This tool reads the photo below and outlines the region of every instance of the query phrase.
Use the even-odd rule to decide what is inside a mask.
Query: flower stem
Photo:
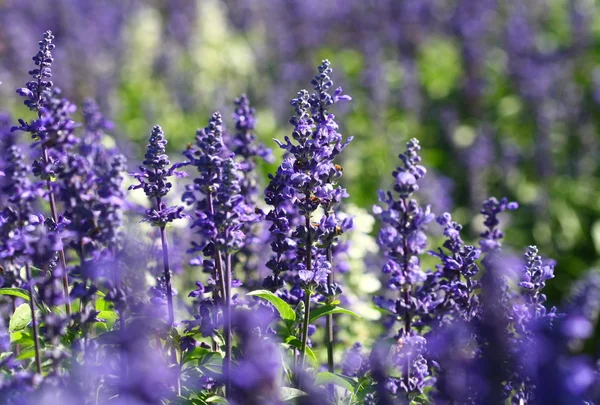
[[[301,367],[304,368],[306,355],[306,350],[308,338],[308,332],[310,313],[310,299],[311,293],[310,288],[305,288],[305,315],[303,323],[302,340]],[[306,267],[307,271],[312,271],[312,240],[310,218],[310,214],[306,214],[306,219],[305,223],[307,236],[306,245]]]
[[[32,319],[33,336],[34,340],[35,356],[35,360],[37,372],[40,374],[42,373],[41,355],[38,337],[38,328],[37,321],[35,315],[35,309],[31,270],[29,263],[26,263],[26,274],[28,287],[29,297],[29,301]]]
[[[403,290],[405,305],[405,314],[404,318],[405,326],[405,333],[409,334],[411,330],[411,317],[408,310],[410,302],[410,285],[408,281],[408,268],[409,264],[408,243],[406,235],[403,236],[403,270],[404,276],[407,281]],[[409,355],[407,355],[406,364],[406,372],[404,376],[404,382],[407,390],[409,390],[411,360]],[[406,228],[408,221],[408,214],[407,212],[408,208],[406,200],[402,199],[404,210],[404,214],[403,227]]]
[[[219,248],[215,242],[215,259],[216,277],[219,279],[220,285],[221,298],[223,307],[224,325],[228,324],[228,307],[230,303],[228,295],[227,284],[231,285],[225,281],[229,279],[229,275],[225,274],[230,272],[228,267],[225,271],[224,269],[222,257]],[[224,370],[229,367],[228,361],[230,361],[230,355],[228,358],[227,353],[231,354],[230,341],[227,336],[229,330],[224,330],[225,338],[225,346],[226,358],[224,366]],[[209,205],[209,214],[214,215],[213,193],[208,193]],[[226,375],[226,387],[230,387],[230,380],[228,375]],[[226,395],[230,395],[230,390],[226,390]],[[215,344],[213,348],[216,349]],[[227,326],[223,327],[226,329]]]
[[[326,318],[326,330],[325,343],[327,347],[328,367],[328,371],[333,374],[334,370],[333,348],[334,342],[334,327],[333,314],[328,314]],[[331,266],[330,272],[328,276],[328,289],[329,291],[334,282],[334,269],[333,264],[332,249],[330,245],[326,250],[327,259]],[[328,384],[328,390],[332,396],[334,393],[334,388],[333,384]]]
[[[305,289],[305,297],[304,301],[305,309],[305,316],[303,321],[302,340],[301,363],[300,362],[302,369],[305,366],[306,350],[308,338],[308,333],[310,313],[310,301],[311,293],[310,289]]]
[[[59,254],[64,273],[62,278],[64,294],[66,302],[65,303],[65,308],[67,316],[71,316],[71,305],[69,297],[69,285],[65,252],[63,247],[60,248]],[[50,208],[52,217],[55,223],[58,223],[58,216],[56,207],[56,203],[54,194],[50,180],[46,180],[46,184],[48,192]],[[47,165],[49,162],[49,158],[48,151],[45,145],[42,143],[42,152],[44,161]]]
[[[171,277],[168,254],[168,244],[164,225],[160,227],[161,242],[162,244],[163,259],[164,275],[165,279],[168,310],[168,322],[169,326],[172,326],[174,322],[174,314],[172,294]],[[160,210],[161,203],[161,199],[157,197],[157,209]]]
[[[168,246],[165,229],[164,225],[160,227],[160,231],[163,255],[164,278],[165,278],[167,300],[168,312],[168,323],[170,329],[173,326],[174,320],[174,315],[170,269],[168,255]],[[171,358],[173,363],[177,365],[176,347],[174,344],[171,351]],[[161,203],[161,199],[157,197],[157,209],[160,210]],[[179,387],[180,382],[178,375],[177,380],[177,386]]]
[[[125,382],[128,372],[128,363],[125,355],[126,351],[125,343],[127,338],[126,331],[125,308],[118,308],[117,311],[119,319],[120,353],[120,376]],[[121,279],[119,265],[117,258],[117,247],[113,245],[111,248],[112,255],[114,259],[114,265],[113,267],[114,271],[113,276],[116,290],[122,289],[123,285]],[[121,384],[119,390],[119,396],[124,397],[124,390]]]
[[[231,383],[230,374],[232,351],[231,315],[231,253],[226,253],[226,267],[224,273],[225,288],[224,319],[225,357],[224,366],[224,373],[226,377],[226,394],[229,398],[231,394]]]

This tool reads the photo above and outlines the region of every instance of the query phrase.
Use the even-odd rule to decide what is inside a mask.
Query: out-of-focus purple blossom
[[[105,135],[105,131],[113,128],[114,124],[103,115],[95,101],[91,99],[86,99],[82,109],[84,130],[79,147],[80,153],[88,158],[95,163],[101,163],[102,159],[105,159],[109,153],[102,143]]]
[[[484,215],[485,219],[484,224],[487,229],[480,234],[481,238],[480,242],[481,250],[485,253],[498,250],[502,247],[500,240],[504,237],[504,233],[496,227],[501,223],[498,217],[498,215],[507,210],[514,210],[518,208],[518,204],[515,202],[509,202],[505,196],[499,202],[495,197],[491,197],[483,203],[483,206],[480,212]]]
[[[0,112],[0,173],[0,188],[3,188],[9,180],[6,178],[5,167],[8,163],[8,152],[11,147],[15,145],[17,140],[15,135],[11,130],[11,119],[10,115],[2,112]],[[8,196],[3,192],[0,196],[0,206],[5,206],[7,203]]]
[[[265,323],[265,319],[259,319],[259,316],[266,316],[262,313],[237,310],[233,314],[232,325],[241,342],[239,347],[241,354],[239,361],[232,368],[230,372],[233,392],[232,399],[235,404],[247,404],[251,405],[266,404],[273,405],[281,403],[280,395],[282,364],[282,356],[275,342],[268,334],[262,333],[261,325]]]
[[[99,202],[97,206],[99,213],[97,221],[97,240],[110,249],[118,247],[120,243],[120,229],[122,222],[123,210],[125,206],[125,194],[122,184],[126,167],[125,157],[120,154],[115,154],[102,164],[104,165],[94,166],[96,173],[97,190]]]
[[[256,120],[254,108],[250,106],[250,102],[247,95],[243,94],[235,100],[235,110],[233,116],[235,123],[235,133],[225,139],[228,147],[234,154],[240,173],[240,194],[244,196],[247,205],[252,207],[257,205],[259,197],[259,185],[257,169],[257,162],[261,160],[270,163],[274,160],[272,151],[257,141],[255,131]],[[268,243],[267,239],[270,235],[261,222],[245,224],[242,230],[245,235],[245,240],[239,251],[232,256],[232,268],[241,265],[246,275],[246,283],[250,288],[253,283],[261,282],[258,278],[262,265],[261,260],[264,256],[263,246]],[[258,212],[262,219],[264,215]]]
[[[554,318],[543,317],[535,319],[530,323],[532,332],[531,338],[522,342],[527,347],[521,347],[521,352],[529,354],[518,359],[529,384],[527,392],[530,399],[536,403],[585,404],[594,399],[593,385],[597,380],[597,373],[591,359],[582,354],[578,354],[578,342],[590,336],[600,310],[600,278],[597,272],[593,271],[577,283],[563,313]]]
[[[250,104],[248,97],[244,93],[240,97],[235,99],[235,109],[234,114],[235,126],[236,132],[231,137],[229,148],[239,159],[239,169],[243,174],[243,179],[240,185],[243,195],[254,194],[258,192],[256,174],[252,172],[256,169],[256,160],[259,158],[269,163],[273,162],[274,158],[271,150],[267,148],[256,140],[255,127],[256,123],[255,110]]]
[[[439,173],[429,171],[427,176],[422,179],[419,192],[425,203],[430,204],[433,212],[451,212],[454,205],[452,194],[455,187],[455,182],[451,179]]]
[[[27,241],[34,227],[33,223],[37,223],[38,219],[33,213],[32,205],[41,192],[38,185],[32,183],[28,177],[28,168],[25,163],[21,150],[18,146],[14,145],[7,150],[7,158],[5,169],[6,183],[0,190],[7,198],[7,204],[0,213],[0,260],[5,266],[1,279],[1,287],[17,287],[21,286],[20,270],[26,263],[30,263],[27,248]]]
[[[369,366],[367,357],[363,353],[364,349],[362,343],[355,343],[345,354],[343,361],[341,365],[342,369],[342,374],[352,377],[360,376],[364,375],[367,371]]]
[[[543,304],[546,300],[546,296],[542,291],[547,280],[554,278],[554,266],[551,264],[544,264],[536,246],[529,246],[525,255],[526,262],[523,268],[522,277],[519,286],[524,290],[523,294],[531,312],[530,316],[533,318],[540,318],[545,316],[547,311]]]

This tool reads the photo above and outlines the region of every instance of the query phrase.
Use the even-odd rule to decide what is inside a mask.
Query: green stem
[[[325,341],[327,349],[328,365],[328,371],[333,374],[334,370],[333,348],[334,342],[334,327],[333,314],[328,314],[326,318],[326,332]],[[334,282],[334,273],[332,252],[331,245],[327,249],[327,259],[331,265],[331,269],[328,278],[328,288],[330,291],[331,286]],[[334,393],[334,388],[333,384],[328,384],[328,390],[331,395],[335,394]]]
[[[63,247],[60,248],[59,253],[62,267],[64,272],[62,279],[64,294],[66,302],[65,303],[65,309],[68,318],[71,314],[71,305],[69,295],[69,289],[68,272],[65,253]],[[51,181],[47,179],[46,184],[47,188],[51,213],[53,219],[55,223],[58,223],[58,213],[57,213],[55,197],[52,188]],[[43,158],[45,163],[48,164],[49,160],[49,155],[46,147],[42,142],[42,152]]]
[[[226,377],[226,397],[231,397],[231,383],[230,374],[232,355],[232,344],[231,321],[231,254],[227,253],[225,262],[226,266],[224,270],[224,276],[225,290],[224,297],[225,301],[224,306],[224,326],[225,350],[224,373]]]
[[[29,263],[26,263],[26,274],[28,286],[29,298],[29,304],[31,312],[35,354],[35,360],[37,372],[40,374],[42,373],[41,355],[38,337],[38,328],[37,321],[35,315],[35,306],[34,301],[33,286],[31,280],[31,269]]]
[[[308,338],[308,330],[310,314],[310,299],[311,293],[310,287],[305,289],[305,315],[303,323],[302,344],[301,363],[301,367],[304,368],[306,355],[306,349]],[[306,249],[306,267],[307,271],[312,271],[312,240],[310,219],[310,215],[311,214],[307,213],[305,218],[306,236],[307,237],[305,249]]]
[[[310,301],[311,293],[310,289],[305,289],[305,297],[304,301],[305,307],[305,316],[303,321],[302,340],[301,363],[301,367],[304,368],[305,364],[306,353],[306,349],[308,340],[308,330],[310,322],[309,323],[310,315]]]

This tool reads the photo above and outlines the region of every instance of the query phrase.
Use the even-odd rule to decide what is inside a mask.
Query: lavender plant
[[[419,255],[423,254],[427,245],[427,239],[424,232],[428,223],[435,219],[429,207],[422,208],[412,196],[419,188],[418,181],[425,176],[426,170],[420,163],[421,159],[418,153],[420,146],[415,138],[407,143],[406,151],[400,155],[403,164],[393,172],[396,182],[393,190],[399,195],[395,198],[391,192],[380,192],[380,201],[388,205],[386,210],[376,205],[374,212],[380,215],[385,224],[379,235],[379,242],[383,247],[388,260],[382,270],[392,276],[387,285],[393,291],[397,291],[397,296],[392,299],[381,297],[375,297],[375,303],[381,308],[392,313],[402,322],[402,326],[395,338],[398,342],[394,355],[394,361],[401,372],[402,379],[390,380],[392,393],[405,396],[408,400],[415,395],[421,394],[428,383],[427,378],[429,374],[426,360],[423,356],[425,347],[425,342],[418,332],[424,326],[423,315],[429,313],[437,304],[436,286],[426,281],[427,276],[420,266]]]
[[[213,299],[218,301],[223,310],[222,321],[224,325],[225,347],[225,357],[224,374],[228,374],[231,367],[232,345],[231,320],[232,286],[239,286],[239,282],[234,282],[233,278],[232,255],[243,246],[245,234],[251,224],[257,221],[259,217],[253,208],[247,202],[248,195],[241,195],[241,172],[238,164],[233,161],[233,154],[223,145],[222,128],[222,118],[220,112],[214,112],[207,127],[197,132],[195,145],[190,146],[184,153],[188,160],[188,164],[194,165],[198,171],[199,177],[195,178],[193,185],[189,185],[182,199],[189,205],[195,203],[196,218],[191,226],[197,229],[202,238],[201,243],[193,242],[192,253],[201,252],[207,258],[201,262],[205,270],[211,274],[210,284],[219,285],[219,289],[214,292]],[[227,378],[227,394],[230,395],[231,385]],[[218,313],[213,313],[214,319],[218,319]]]
[[[348,144],[352,139],[343,140],[332,115],[327,110],[339,100],[348,100],[348,96],[342,95],[342,88],[337,88],[332,96],[328,91],[334,85],[329,75],[332,71],[328,60],[324,60],[318,68],[319,73],[311,82],[316,92],[310,95],[306,90],[301,90],[291,102],[296,114],[289,122],[295,127],[292,136],[296,144],[286,135],[285,142],[275,141],[288,153],[275,175],[269,175],[271,181],[265,192],[265,201],[274,208],[267,214],[267,219],[272,222],[271,230],[276,237],[271,246],[276,255],[266,264],[274,273],[265,280],[263,285],[271,290],[283,286],[282,272],[292,268],[296,273],[294,282],[299,285],[300,295],[304,297],[304,316],[302,328],[301,364],[304,364],[308,339],[310,319],[311,295],[320,289],[326,297],[334,297],[340,293],[339,287],[334,285],[331,270],[332,246],[340,235],[352,226],[351,220],[340,221],[336,219],[333,209],[347,194],[344,188],[335,183],[342,173],[342,168],[334,163],[334,159]],[[294,220],[288,216],[286,209],[288,201],[292,202],[303,222],[294,228],[289,225]],[[332,350],[333,340],[331,318],[328,325],[329,367],[333,368]],[[317,224],[313,220],[313,216],[320,207],[325,212]]]
[[[52,92],[53,82],[49,80],[52,76],[51,70],[53,59],[52,52],[56,46],[52,43],[54,37],[51,31],[46,31],[39,43],[39,51],[32,59],[37,67],[29,72],[33,80],[26,83],[26,87],[16,90],[19,95],[26,98],[24,104],[32,111],[37,113],[37,118],[28,123],[19,118],[19,127],[13,126],[12,130],[19,130],[30,133],[32,138],[41,148],[41,157],[36,160],[33,165],[33,173],[42,180],[46,182],[47,193],[51,214],[51,219],[55,224],[59,222],[59,216],[56,205],[54,187],[51,179],[54,174],[54,167],[64,154],[75,142],[72,132],[74,128],[74,123],[69,116],[76,108],[66,100],[59,98],[60,92],[56,90]],[[63,275],[63,286],[65,298],[69,296],[69,282],[67,272],[67,266],[64,249],[61,248],[59,252]],[[67,298],[65,306],[68,316],[71,312],[70,302]]]
[[[174,323],[173,293],[171,279],[171,272],[169,264],[168,244],[165,229],[167,224],[175,220],[188,217],[183,212],[184,206],[167,206],[163,200],[173,185],[168,179],[171,175],[184,176],[184,172],[176,170],[176,165],[170,166],[170,161],[165,152],[167,142],[160,126],[156,125],[152,130],[144,160],[137,173],[131,174],[138,180],[138,184],[130,186],[129,190],[142,188],[154,207],[147,209],[143,222],[149,222],[153,227],[159,227],[162,247],[163,269],[163,275],[159,282],[160,286],[164,283],[165,291],[158,290],[159,298],[165,299],[167,304],[167,320],[169,327]]]

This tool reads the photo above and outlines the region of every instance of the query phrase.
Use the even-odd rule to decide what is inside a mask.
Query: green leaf
[[[312,323],[317,319],[324,316],[331,314],[346,314],[351,315],[355,317],[360,318],[360,316],[352,311],[333,305],[326,305],[311,311],[310,315],[309,322]]]
[[[209,349],[200,347],[196,347],[194,350],[185,352],[183,356],[182,363],[183,364],[190,362],[190,361],[202,358],[207,355],[207,354],[212,353]]]
[[[217,347],[219,350],[223,347],[225,346],[225,342],[224,338],[220,332],[218,331],[214,331],[214,333],[211,337],[212,340],[216,343]]]
[[[223,370],[222,371],[223,365],[223,360],[221,356],[217,353],[212,352],[200,358],[198,366],[201,371],[212,376],[218,376],[222,374]]]
[[[110,304],[106,302],[104,298],[102,297],[98,297],[96,300],[95,305],[95,309],[98,311],[110,310]]]
[[[256,290],[246,294],[252,296],[257,296],[266,300],[273,304],[279,313],[283,320],[288,321],[296,321],[296,316],[295,312],[292,307],[280,298],[273,293],[267,290]]]
[[[18,331],[10,333],[10,340],[11,344],[25,346],[30,346],[34,344],[33,338],[30,334],[25,331]]]
[[[25,301],[29,301],[29,296],[27,291],[23,289],[19,288],[0,288],[0,295],[6,295],[18,297],[27,300]]]
[[[335,374],[328,372],[322,372],[317,374],[315,382],[316,385],[324,385],[331,384],[339,386],[351,392],[354,392],[356,384],[356,381],[348,377],[339,374]]]
[[[105,322],[96,322],[92,325],[94,325],[95,333],[97,335],[105,333],[107,333],[109,330]]]
[[[207,403],[224,404],[229,404],[229,402],[224,398],[220,396],[212,396],[205,399],[206,404]]]
[[[22,304],[18,306],[10,319],[9,326],[9,332],[19,331],[27,327],[32,319],[31,313],[31,309],[28,304]]]
[[[97,318],[113,322],[117,320],[119,315],[115,312],[111,310],[102,310],[97,314]]]
[[[281,400],[284,401],[289,401],[307,395],[304,391],[297,389],[289,387],[282,387],[281,390]]]
[[[301,351],[302,349],[302,344],[301,340],[294,336],[290,336],[286,339],[285,343],[286,343],[294,347],[295,347]],[[306,346],[306,355],[310,358],[315,362],[317,362],[317,360],[316,356],[310,347]]]
[[[18,360],[22,360],[29,359],[35,357],[35,346],[29,346],[20,351],[20,352],[16,358]]]

